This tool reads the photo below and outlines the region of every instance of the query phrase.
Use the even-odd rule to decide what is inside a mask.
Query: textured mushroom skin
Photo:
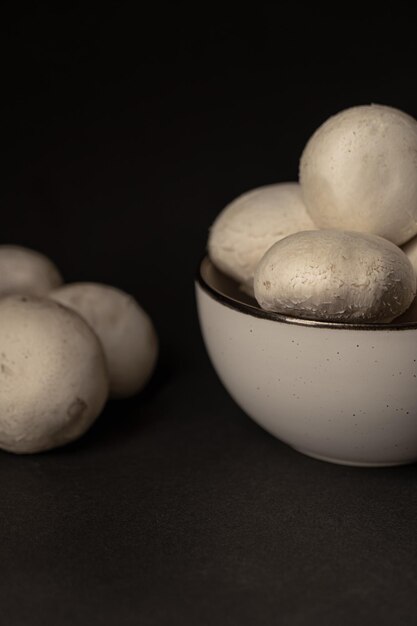
[[[409,307],[416,294],[416,278],[412,265],[402,250],[392,243],[378,236],[354,232],[333,230],[301,232],[290,236],[277,243],[266,253],[257,267],[254,284],[256,299],[262,308],[308,319],[347,322],[388,322],[400,315]]]
[[[52,290],[62,284],[62,278],[56,266],[44,255],[36,251],[19,246],[9,245],[0,245],[0,296],[15,294],[25,294],[37,296],[44,296]]]
[[[34,453],[63,445],[81,436],[90,426],[101,412],[108,396],[108,375],[104,355],[97,337],[81,317],[64,307],[52,301],[26,296],[9,296],[0,300],[0,448],[17,453]]]
[[[306,210],[301,194],[301,189],[298,183],[281,183],[257,188],[240,196],[230,203],[217,217],[210,230],[208,245],[209,256],[214,264],[225,273],[252,290],[253,278],[257,264],[267,250],[277,241],[290,234],[301,230],[314,229],[314,225]]]
[[[147,383],[155,367],[158,354],[158,338],[154,327],[150,318],[132,296],[114,287],[96,283],[74,283],[65,285],[49,294],[51,298],[76,311],[85,319],[98,336],[103,346],[109,370],[111,395],[118,397],[128,397],[140,391]]]
[[[300,181],[307,210],[318,228],[335,228],[374,233],[401,245],[417,233],[417,120],[397,109],[380,105],[366,105],[347,109],[330,118],[315,132],[306,145],[300,161]]]

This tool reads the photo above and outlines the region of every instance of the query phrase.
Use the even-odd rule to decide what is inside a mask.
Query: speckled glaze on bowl
[[[372,325],[330,323],[302,320],[264,311],[258,307],[255,301],[239,290],[234,282],[222,275],[206,257],[201,264],[196,285],[197,306],[204,341],[213,366],[227,390],[241,408],[267,431],[304,454],[335,463],[363,466],[386,466],[410,463],[417,461],[417,321]]]

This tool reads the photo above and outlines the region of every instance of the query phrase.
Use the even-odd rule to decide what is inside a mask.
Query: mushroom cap
[[[417,120],[397,109],[380,105],[366,105],[347,109],[330,118],[318,128],[306,145],[300,161],[300,182],[307,209],[317,228],[337,228],[377,234],[400,245],[417,234]]]
[[[23,247],[12,245],[0,245],[0,296],[15,294],[25,294],[37,296],[43,296],[53,289],[62,284],[62,278],[58,270],[51,260],[39,252]]]
[[[409,307],[416,294],[416,277],[412,266],[406,255],[395,244],[378,236],[349,231],[329,230],[300,232],[285,238],[270,248],[257,267],[254,284],[256,299],[263,309],[308,319],[359,323],[374,322],[388,322],[400,315]]]
[[[94,330],[102,343],[108,366],[110,381],[110,394],[119,397],[128,397],[138,392],[145,386],[155,367],[158,354],[158,338],[151,319],[132,296],[114,287],[102,284],[85,282],[65,285],[51,293],[50,297],[80,314]]]
[[[89,428],[101,411],[106,401],[108,392],[108,376],[104,355],[98,339],[83,319],[75,313],[50,300],[14,295],[0,299],[0,448],[17,453],[28,453],[37,452],[63,445],[79,437]]]
[[[301,189],[298,183],[279,183],[258,188],[243,194],[227,205],[214,222],[210,230],[208,245],[209,256],[214,264],[223,272],[251,289],[256,266],[263,255],[275,242],[290,234],[301,230],[314,229],[314,225],[306,210],[301,194]]]

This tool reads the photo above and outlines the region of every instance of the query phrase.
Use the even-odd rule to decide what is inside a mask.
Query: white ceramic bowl
[[[316,458],[342,464],[366,466],[383,466],[410,463],[417,460],[417,322],[402,322],[375,325],[330,323],[304,320],[264,311],[258,307],[255,301],[241,292],[234,282],[221,274],[206,257],[201,264],[196,285],[198,311],[203,337],[212,363],[223,384],[238,405],[262,427],[300,452]]]

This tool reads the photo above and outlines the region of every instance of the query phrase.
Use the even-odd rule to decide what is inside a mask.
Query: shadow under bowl
[[[417,461],[417,322],[399,322],[387,324],[348,324],[311,321],[262,310],[254,299],[242,292],[234,281],[220,273],[206,256],[201,263],[196,283],[197,308],[203,337],[211,361],[222,383],[239,406],[264,429],[297,450],[315,458],[340,464],[364,466],[386,466],[410,463]]]

